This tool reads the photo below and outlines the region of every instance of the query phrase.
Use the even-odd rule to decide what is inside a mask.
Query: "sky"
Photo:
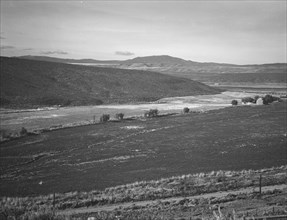
[[[125,60],[140,56],[163,55],[168,55],[198,62],[212,62],[242,64],[253,64],[286,62],[286,28],[287,0],[276,0],[238,1],[234,0],[224,1],[217,0],[209,1],[168,1],[164,0],[158,1],[151,0],[129,1],[79,1],[73,0],[60,1],[32,0],[28,1],[22,0],[0,0],[1,31],[0,36],[1,56],[12,56],[31,55],[78,59],[89,58],[100,60]]]

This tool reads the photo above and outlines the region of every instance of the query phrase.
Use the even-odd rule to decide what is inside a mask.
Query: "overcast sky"
[[[286,62],[286,0],[244,1],[155,1],[151,0],[133,1],[49,1],[41,0],[25,1],[1,0],[1,56],[33,55],[50,56],[65,58],[91,58],[101,60],[118,59],[116,60],[130,59],[138,56],[161,55],[168,55],[201,62],[219,62],[240,64]]]

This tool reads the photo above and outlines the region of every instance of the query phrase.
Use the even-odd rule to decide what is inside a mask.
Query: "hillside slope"
[[[191,80],[169,76],[154,72],[134,70],[127,70],[112,68],[106,68],[90,66],[73,65],[61,63],[27,60],[22,59],[1,57],[1,107],[32,107],[58,105],[92,105],[106,103],[122,103],[148,101],[153,101],[163,97],[184,96],[204,94],[213,94],[218,93],[221,91]]]
[[[29,60],[44,61],[50,62],[67,63],[72,63],[87,64],[85,63],[94,64],[102,63],[111,64],[117,64],[121,63],[121,61],[115,60],[106,60],[106,61],[90,59],[66,59],[53,57],[45,56],[35,56],[28,55],[24,56],[14,57],[15,58],[25,59]]]
[[[139,57],[122,62],[117,68],[132,69],[151,70],[167,74],[191,79],[203,82],[230,83],[286,83],[287,73],[287,63],[278,63],[255,65],[238,65],[222,63],[206,63],[190,61],[168,56],[151,56],[147,57]]]
[[[108,65],[115,68],[144,70],[155,71],[170,75],[182,77],[203,82],[216,83],[286,83],[287,73],[287,63],[277,63],[254,65],[238,65],[222,63],[202,62],[195,62],[165,55],[159,55],[161,56],[156,56],[136,57],[136,58],[123,61],[102,61],[90,59],[78,60],[64,59],[47,57],[33,56],[26,56],[18,57],[24,59],[39,60],[59,62],[64,63],[71,63],[99,65]]]

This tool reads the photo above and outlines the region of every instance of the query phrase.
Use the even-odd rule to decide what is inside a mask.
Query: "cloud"
[[[0,39],[7,39],[4,37],[0,36]]]
[[[7,49],[14,49],[15,47],[14,46],[4,45],[0,47],[0,49],[4,50]]]
[[[116,51],[115,53],[116,55],[125,56],[129,56],[134,55],[134,53],[127,51]]]
[[[33,50],[33,48],[25,48],[22,50],[27,51]]]
[[[69,53],[64,51],[58,50],[55,51],[42,51],[41,54],[48,55],[56,54],[61,55],[66,55]]]

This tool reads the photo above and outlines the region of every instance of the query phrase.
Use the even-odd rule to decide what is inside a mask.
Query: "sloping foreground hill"
[[[134,70],[128,70],[112,68],[106,68],[90,66],[84,66],[50,62],[28,60],[13,58],[1,57],[1,107],[30,107],[60,105],[92,105],[106,103],[121,103],[145,101],[152,101],[163,97],[182,96],[205,94],[214,94],[220,91],[203,84],[187,79],[179,78],[148,71]]]

